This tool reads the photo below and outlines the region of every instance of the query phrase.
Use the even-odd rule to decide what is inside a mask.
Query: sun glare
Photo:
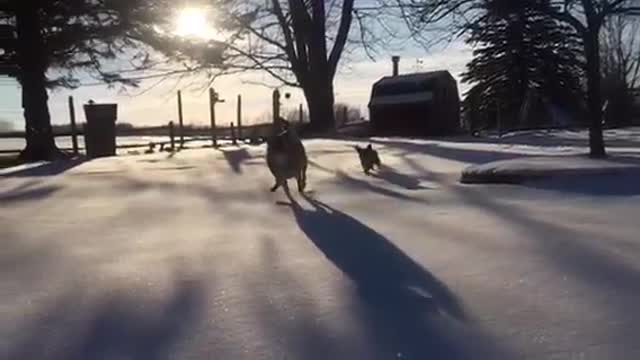
[[[206,16],[204,10],[197,8],[184,8],[177,15],[175,29],[176,34],[180,36],[191,37],[207,37],[208,28]]]

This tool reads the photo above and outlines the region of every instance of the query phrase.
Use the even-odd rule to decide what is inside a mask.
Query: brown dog
[[[299,192],[303,192],[306,186],[306,173],[308,161],[304,146],[295,131],[286,120],[279,118],[276,123],[274,134],[267,139],[267,152],[266,156],[267,164],[271,172],[275,179],[275,185],[269,190],[272,192],[276,191],[280,186],[286,186],[288,178],[296,178]]]

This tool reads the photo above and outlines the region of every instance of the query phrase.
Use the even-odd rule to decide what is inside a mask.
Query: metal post
[[[78,137],[77,130],[75,112],[74,105],[74,101],[72,96],[69,96],[68,100],[69,102],[70,122],[71,128],[71,132],[73,151],[74,155],[78,155],[79,153],[78,142],[77,135]]]
[[[179,89],[177,92],[178,109],[179,125],[180,146],[180,148],[184,148],[184,137],[183,118],[183,114],[182,99],[181,92]]]
[[[169,124],[169,133],[171,150],[172,152],[175,151],[175,140],[174,125],[173,121],[170,121]]]
[[[392,61],[393,65],[392,76],[398,76],[399,71],[398,68],[400,66],[398,66],[400,58],[399,56],[392,56]]]
[[[240,93],[237,97],[237,122],[238,134],[238,138],[241,142],[243,140],[242,133],[242,99]]]

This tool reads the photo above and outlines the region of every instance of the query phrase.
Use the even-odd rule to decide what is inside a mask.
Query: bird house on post
[[[217,139],[216,122],[215,105],[218,103],[222,103],[226,101],[220,98],[218,93],[212,88],[209,89],[210,111],[211,131],[213,147],[217,147]]]

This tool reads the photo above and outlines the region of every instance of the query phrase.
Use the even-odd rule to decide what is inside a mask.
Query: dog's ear
[[[367,148],[368,150],[372,150],[372,145],[370,144],[368,144]]]

